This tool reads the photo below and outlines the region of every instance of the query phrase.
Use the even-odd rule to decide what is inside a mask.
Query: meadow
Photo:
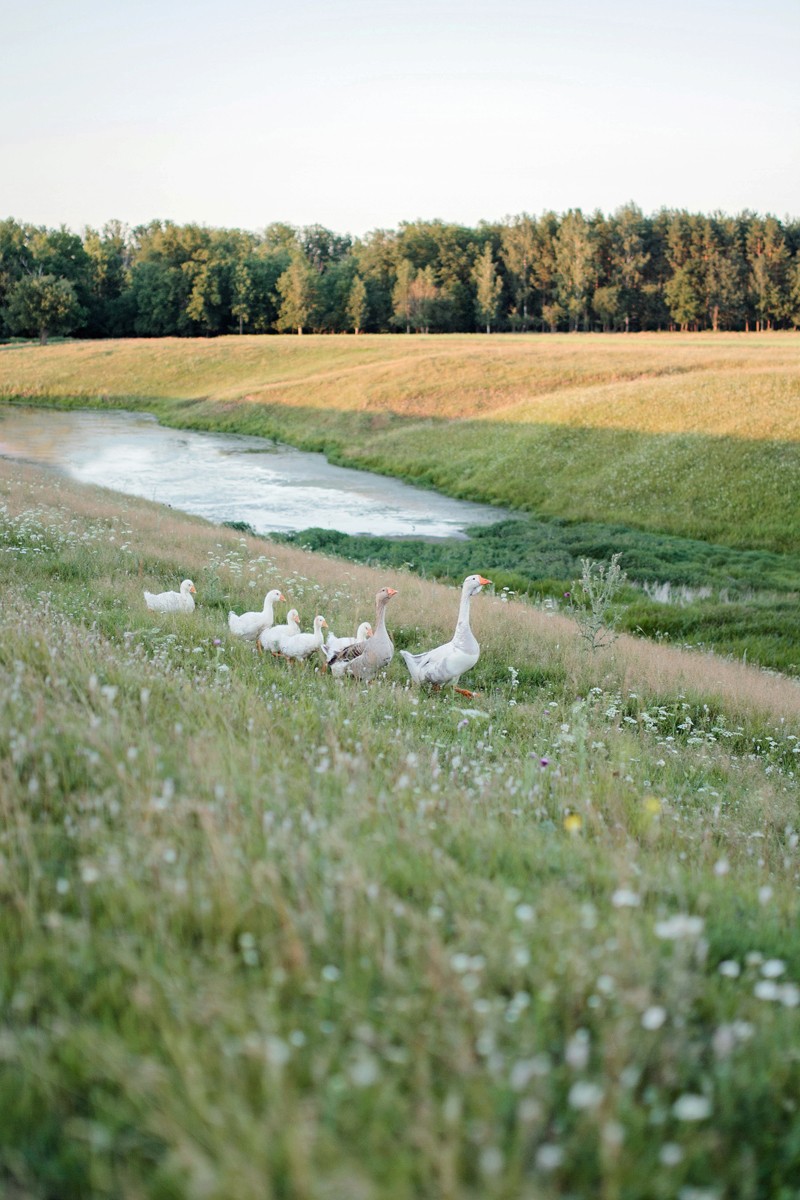
[[[713,656],[624,636],[596,654],[584,649],[574,620],[500,593],[477,596],[472,615],[483,656],[465,681],[481,691],[475,699],[413,691],[399,657],[373,686],[334,681],[315,667],[265,659],[227,633],[227,610],[258,607],[267,588],[280,586],[307,626],[320,611],[338,634],[371,615],[377,586],[398,587],[387,616],[397,646],[418,649],[451,635],[459,593],[407,571],[370,568],[249,536],[0,459],[0,891],[0,1111],[0,1190],[15,1200],[118,1198],[395,1200],[590,1196],[693,1200],[800,1196],[800,972],[798,779],[800,691],[795,681]],[[173,587],[186,575],[196,581],[198,608],[189,618],[147,613],[141,591]]]
[[[395,475],[460,497],[495,502],[519,511],[519,519],[472,533],[499,586],[560,605],[585,557],[606,561],[618,551],[632,587],[620,597],[623,628],[680,645],[698,646],[791,674],[800,674],[800,491],[800,338],[792,333],[776,335],[491,336],[245,337],[90,342],[0,347],[0,399],[50,404],[145,409],[167,424],[265,435],[324,452],[334,461]],[[468,546],[338,538],[308,530],[297,542],[359,561],[393,566],[410,563],[425,576],[452,582],[468,573]],[[665,586],[678,603],[659,602]]]

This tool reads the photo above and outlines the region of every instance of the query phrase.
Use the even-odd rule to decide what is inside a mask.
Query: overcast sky
[[[79,231],[114,218],[135,226],[155,218],[257,230],[276,220],[298,225],[317,223],[354,236],[421,217],[474,225],[522,212],[612,210],[631,199],[649,214],[663,207],[800,216],[800,0],[775,0],[764,9],[743,0],[675,0],[661,5],[643,0],[408,0],[390,4],[374,0],[246,0],[140,0],[123,6],[104,0],[30,0],[5,11],[0,46],[0,216]]]

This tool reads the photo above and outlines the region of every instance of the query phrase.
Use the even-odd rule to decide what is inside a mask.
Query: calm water
[[[312,526],[373,535],[441,537],[462,535],[465,525],[493,523],[508,515],[504,509],[455,500],[384,477],[329,464],[322,454],[304,452],[257,437],[194,432],[165,428],[149,415],[84,411],[67,412],[0,405],[0,455],[54,466],[78,480],[164,503],[215,522],[244,521],[259,533],[298,531]]]

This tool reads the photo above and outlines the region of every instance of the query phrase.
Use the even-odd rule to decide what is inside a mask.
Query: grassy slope
[[[172,423],[271,435],[327,452],[336,459],[428,483],[456,495],[493,501],[575,520],[602,520],[738,546],[786,551],[800,549],[800,504],[795,484],[800,466],[800,340],[796,335],[640,336],[632,337],[515,337],[233,338],[204,341],[158,340],[4,348],[0,353],[0,396],[70,403],[96,403],[148,408]]]
[[[580,653],[570,621],[484,595],[473,603],[483,653],[472,677],[485,694],[473,704],[411,692],[399,661],[369,690],[258,657],[226,634],[227,606],[252,607],[277,582],[308,622],[320,610],[337,630],[353,625],[386,575],[213,528],[155,506],[68,484],[46,473],[0,462],[0,804],[0,996],[0,1186],[15,1197],[381,1197],[675,1197],[684,1187],[732,1197],[792,1195],[800,1175],[797,1042],[800,1022],[796,764],[800,730],[800,691],[791,682],[720,661],[626,639],[592,659]],[[451,631],[456,593],[400,573],[389,622],[399,645],[423,646]],[[144,611],[141,588],[172,586],[186,574],[197,582],[199,607],[190,619],[158,618]]]

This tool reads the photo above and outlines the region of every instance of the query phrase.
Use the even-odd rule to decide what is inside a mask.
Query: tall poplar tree
[[[570,317],[570,330],[575,331],[581,326],[588,328],[588,314],[596,267],[592,232],[580,209],[568,211],[562,220],[555,241],[555,254],[559,296]]]
[[[315,273],[301,249],[297,248],[293,251],[290,265],[277,280],[277,289],[281,299],[276,325],[279,330],[286,331],[294,329],[301,335],[312,314],[315,298]]]
[[[353,280],[347,303],[347,316],[348,322],[356,335],[360,333],[367,315],[367,290],[364,282],[360,275],[356,275]]]
[[[476,313],[479,321],[485,325],[487,334],[491,333],[491,323],[496,320],[502,289],[502,281],[497,274],[491,244],[487,241],[482,254],[477,258],[473,270],[473,279],[476,290]]]
[[[412,312],[411,289],[416,273],[412,263],[407,259],[402,259],[397,268],[396,281],[393,288],[392,295],[393,321],[398,326],[405,326],[405,332],[410,334]]]

